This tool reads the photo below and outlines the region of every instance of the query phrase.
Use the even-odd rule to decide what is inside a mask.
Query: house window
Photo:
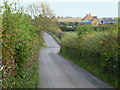
[[[103,21],[100,22],[103,23]]]
[[[95,24],[96,26],[96,23]]]

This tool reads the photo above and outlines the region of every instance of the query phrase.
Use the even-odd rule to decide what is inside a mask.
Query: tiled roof
[[[84,20],[88,15],[88,14],[82,19]]]
[[[55,20],[58,22],[81,22],[81,18],[56,18]]]
[[[91,23],[93,20],[95,19],[91,19]]]

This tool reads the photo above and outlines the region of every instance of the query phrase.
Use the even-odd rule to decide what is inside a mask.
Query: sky
[[[91,13],[91,15],[96,16],[99,18],[104,17],[118,17],[118,1],[120,0],[19,0],[20,3],[25,7],[31,3],[46,2],[48,3],[56,16],[61,16],[59,17],[63,16],[64,17],[68,16],[75,17],[79,17],[83,18],[87,13]],[[7,1],[11,1],[13,0],[9,0]],[[14,0],[16,1],[18,0]]]

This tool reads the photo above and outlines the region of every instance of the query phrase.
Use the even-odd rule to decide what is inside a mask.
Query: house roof
[[[99,21],[101,21],[97,18],[93,18],[92,20],[91,18],[91,22],[96,19]]]
[[[101,21],[101,18],[96,18],[100,21]]]
[[[84,19],[89,15],[87,15],[82,19]]]
[[[86,16],[81,20],[84,20],[88,15],[87,13]]]
[[[56,18],[55,20],[58,22],[81,22],[82,21],[81,18]]]
[[[91,19],[91,23],[93,20],[95,19]]]
[[[84,21],[82,23],[90,23],[93,21],[95,20],[93,19],[98,19],[96,20],[101,21],[96,17],[98,16],[92,16],[92,20],[91,18],[90,22],[84,22],[85,19],[87,16],[92,15],[90,14],[86,14],[86,16],[82,19],[80,20]]]

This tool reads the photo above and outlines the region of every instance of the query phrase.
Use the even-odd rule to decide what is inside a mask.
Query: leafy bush
[[[90,23],[90,25],[78,25],[77,30],[78,36],[79,36],[85,33],[92,32],[93,31],[93,27]]]
[[[62,38],[62,37],[66,35],[66,32],[62,32],[61,29],[57,28],[52,29],[54,30],[48,30],[47,32],[53,36],[57,41],[60,45],[60,42]]]
[[[78,24],[78,22],[56,22],[56,23],[61,30],[64,31],[76,31],[76,27],[71,27],[73,26],[77,26]]]
[[[57,25],[62,26],[67,26],[78,25],[80,23],[78,22],[57,22],[56,21]]]
[[[94,27],[95,32],[96,31],[100,31],[111,30],[111,29],[114,30],[115,29],[114,26],[98,26]]]
[[[76,31],[76,27],[71,27],[63,26],[58,27],[63,31]]]
[[[60,53],[65,55],[73,59],[81,66],[97,76],[102,79],[116,87],[118,87],[118,72],[117,74],[118,68],[118,64],[116,63],[120,62],[118,60],[118,41],[117,37],[118,32],[117,28],[113,30],[112,29],[105,31],[107,30],[101,31],[94,31],[93,27],[89,26],[84,26],[78,26],[77,31],[74,33],[68,34],[63,37],[61,41],[61,49]],[[92,70],[95,69],[95,71]]]
[[[118,39],[117,30],[115,31],[111,31],[108,36],[106,36],[104,40],[101,41],[101,52],[100,50],[101,54],[101,59],[102,57],[101,61],[102,60],[101,64],[103,68],[103,71],[104,69],[106,73],[107,72],[111,74],[116,76],[118,73],[117,74],[118,68],[118,63],[117,65],[118,61],[118,41],[117,43]]]
[[[6,2],[4,2],[4,6],[3,9],[4,9],[2,21],[2,54],[3,72],[3,76],[2,87],[5,88],[11,87],[12,88],[14,87],[19,88],[28,87],[28,86],[29,85],[24,83],[25,80],[28,79],[26,83],[29,83],[34,77],[35,78],[33,73],[31,73],[33,77],[33,78],[27,76],[29,76],[28,74],[26,77],[25,71],[31,71],[27,68],[36,68],[31,70],[34,70],[32,71],[37,70],[37,67],[33,66],[36,64],[33,64],[37,61],[39,50],[39,38],[37,34],[36,33],[36,29],[32,24],[27,16],[24,12],[24,11],[21,7],[17,7],[17,3],[9,4]],[[39,82],[35,80],[36,82],[37,83],[32,83],[31,87],[35,87],[35,85]],[[36,77],[38,77],[37,75]],[[28,85],[26,86],[24,85]]]

